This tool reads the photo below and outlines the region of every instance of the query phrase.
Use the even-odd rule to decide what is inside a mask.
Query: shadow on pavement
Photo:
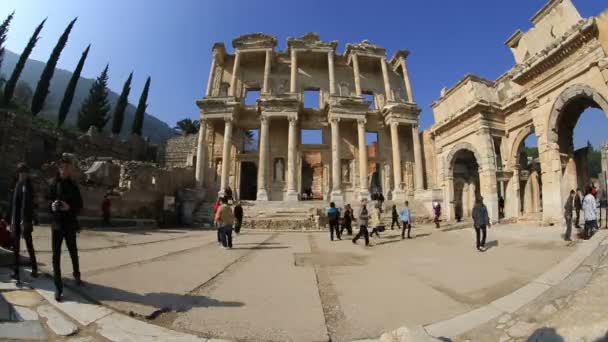
[[[544,327],[536,330],[526,341],[529,342],[541,342],[545,341],[550,342],[565,342],[565,339],[557,333],[556,329],[549,327]],[[606,339],[603,339],[595,341],[598,342],[606,341]]]

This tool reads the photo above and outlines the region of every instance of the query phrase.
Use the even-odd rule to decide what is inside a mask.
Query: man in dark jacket
[[[574,203],[576,199],[575,192],[574,190],[571,190],[569,195],[567,199],[566,200],[564,207],[564,216],[566,223],[566,231],[564,237],[565,241],[572,241],[571,239],[573,208],[574,210]]]
[[[23,235],[31,262],[32,268],[32,277],[38,277],[37,264],[32,236],[33,228],[34,206],[34,198],[33,187],[28,176],[28,169],[25,164],[21,163],[17,167],[17,175],[10,200],[10,225],[11,237],[13,242],[14,264],[14,271],[12,278],[19,282],[20,280],[19,264],[20,244],[21,236]]]
[[[486,207],[483,203],[483,198],[479,197],[476,201],[475,206],[473,209],[472,216],[474,222],[474,226],[476,233],[476,243],[477,249],[481,252],[485,251],[486,230],[490,223],[488,212]]]
[[[54,279],[56,288],[55,297],[56,301],[61,301],[63,289],[63,285],[61,275],[61,266],[60,264],[62,243],[65,238],[66,243],[72,262],[74,279],[78,285],[82,284],[80,276],[78,254],[76,239],[76,235],[79,230],[79,225],[77,219],[79,213],[83,206],[82,198],[77,183],[71,178],[73,169],[72,161],[69,157],[63,156],[58,165],[59,171],[58,176],[52,181],[49,188],[48,197],[49,209],[52,216],[52,255]]]
[[[243,209],[239,201],[235,206],[233,211],[235,219],[234,230],[237,235],[240,233],[241,225],[242,227],[243,215]]]

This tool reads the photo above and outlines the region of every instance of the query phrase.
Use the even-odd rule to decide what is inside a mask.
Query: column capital
[[[339,123],[340,122],[340,118],[338,117],[333,117],[329,118],[330,123],[335,124]]]
[[[400,123],[397,121],[390,121],[389,124],[392,127],[398,127]]]
[[[266,123],[270,121],[270,117],[269,117],[265,115],[261,115],[260,114],[259,119],[261,123]]]
[[[234,120],[233,117],[225,117],[223,118],[225,122],[226,123],[233,123]]]
[[[296,124],[298,120],[297,116],[288,116],[287,119],[288,120],[290,125],[295,124]]]
[[[368,120],[364,118],[361,118],[357,119],[357,124],[360,125],[365,125],[367,121]]]

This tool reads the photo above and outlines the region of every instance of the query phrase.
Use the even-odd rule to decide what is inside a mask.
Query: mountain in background
[[[57,68],[51,82],[49,95],[46,100],[43,111],[39,115],[55,121],[67,85],[72,75],[72,72]],[[143,127],[142,135],[150,138],[151,142],[162,143],[175,134],[174,130],[166,123],[146,112]],[[82,103],[85,99],[94,80],[86,78],[80,77],[75,93],[73,102],[68,116],[64,125],[75,126],[78,112]],[[45,63],[32,59],[28,59],[19,81],[27,84],[31,89],[35,89],[37,83],[44,67]],[[7,80],[18,61],[19,55],[5,49],[4,58],[0,72]],[[125,116],[121,136],[125,138],[129,137],[136,107],[129,103],[125,111]],[[109,100],[112,107],[112,112],[119,95],[109,89]],[[135,93],[137,97],[142,90],[132,89],[131,95],[132,97]],[[111,128],[111,118],[104,130],[109,132]]]

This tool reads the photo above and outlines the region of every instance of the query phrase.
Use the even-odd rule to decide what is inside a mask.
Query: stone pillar
[[[296,172],[297,140],[296,142],[297,136],[296,131],[297,117],[289,117],[288,141],[287,172],[287,188],[286,201],[298,201],[298,193],[296,190],[296,185],[297,177]]]
[[[541,142],[542,136],[539,136],[539,154],[541,161],[542,200],[543,220],[543,224],[554,224],[562,222],[562,202],[566,198],[562,199],[561,190],[561,159],[559,149],[557,143],[545,143]]]
[[[505,195],[505,185],[504,180],[500,180],[499,182],[500,188],[500,197],[504,198],[502,199],[504,200],[506,196]]]
[[[383,77],[385,91],[385,95],[386,101],[392,101],[393,99],[393,95],[391,91],[389,77],[387,66],[384,57],[382,57],[381,60],[381,65]]]
[[[234,62],[232,75],[230,87],[229,96],[236,96],[236,91],[237,75],[239,67],[240,61],[240,54],[237,50],[235,53],[235,58]]]
[[[204,177],[205,161],[204,163],[205,155],[205,150],[207,146],[205,141],[206,133],[206,120],[201,119],[200,122],[198,138],[197,149],[197,157],[195,174],[196,184],[199,189],[204,188]]]
[[[229,172],[231,162],[230,159],[230,155],[232,135],[232,118],[225,118],[225,125],[223,141],[223,148],[222,157],[221,174],[220,189],[219,194],[218,192],[219,197],[223,197],[229,181]],[[233,191],[234,194],[234,188]]]
[[[450,170],[450,174],[445,178],[445,186],[444,203],[442,206],[442,215],[446,215],[446,220],[450,221],[455,219],[455,204],[454,183],[453,172],[454,171]]]
[[[359,200],[369,200],[370,197],[368,185],[368,158],[365,137],[365,128],[366,120],[364,119],[357,120],[358,134],[359,163],[360,188]]]
[[[267,51],[266,49],[265,62],[263,84],[262,93],[264,94],[268,94],[269,92],[269,78],[271,66],[272,50],[268,49]]]
[[[339,118],[330,118],[331,130],[331,140],[332,162],[332,184],[331,201],[335,202],[337,206],[339,203],[343,203],[344,199],[341,187],[341,168],[340,149]]]
[[[392,197],[393,201],[405,201],[405,193],[402,187],[402,176],[401,157],[399,139],[398,130],[399,122],[391,122],[390,125],[391,136],[392,146],[391,145],[392,151],[393,166],[394,182]]]
[[[423,166],[422,155],[422,148],[420,142],[420,138],[417,124],[412,126],[413,147],[414,151],[414,177],[415,189],[418,191],[424,190]]]
[[[407,96],[408,98],[408,102],[409,102],[413,103],[414,101],[412,89],[408,70],[405,58],[401,57],[400,60],[400,64],[402,69],[404,80],[406,91]]]
[[[333,50],[329,52],[328,53],[328,63],[329,83],[329,87],[330,95],[334,95],[336,93],[335,84],[335,78],[334,57],[334,52]]]
[[[211,66],[210,67],[208,79],[206,92],[205,96],[211,96],[212,90],[213,80],[214,72],[216,64],[216,54],[214,51],[212,58]]]
[[[270,119],[261,114],[260,119],[260,125],[261,123],[260,132],[259,159],[258,166],[258,186],[256,198],[257,201],[268,201],[267,185],[268,149],[269,127]]]
[[[358,61],[358,57],[355,53],[354,55],[353,53],[352,58],[354,76],[354,78],[356,95],[361,97],[362,93],[360,81],[360,74]]]
[[[294,94],[297,90],[297,76],[298,72],[297,57],[296,50],[292,49],[291,52],[291,71],[290,88],[290,92]]]

